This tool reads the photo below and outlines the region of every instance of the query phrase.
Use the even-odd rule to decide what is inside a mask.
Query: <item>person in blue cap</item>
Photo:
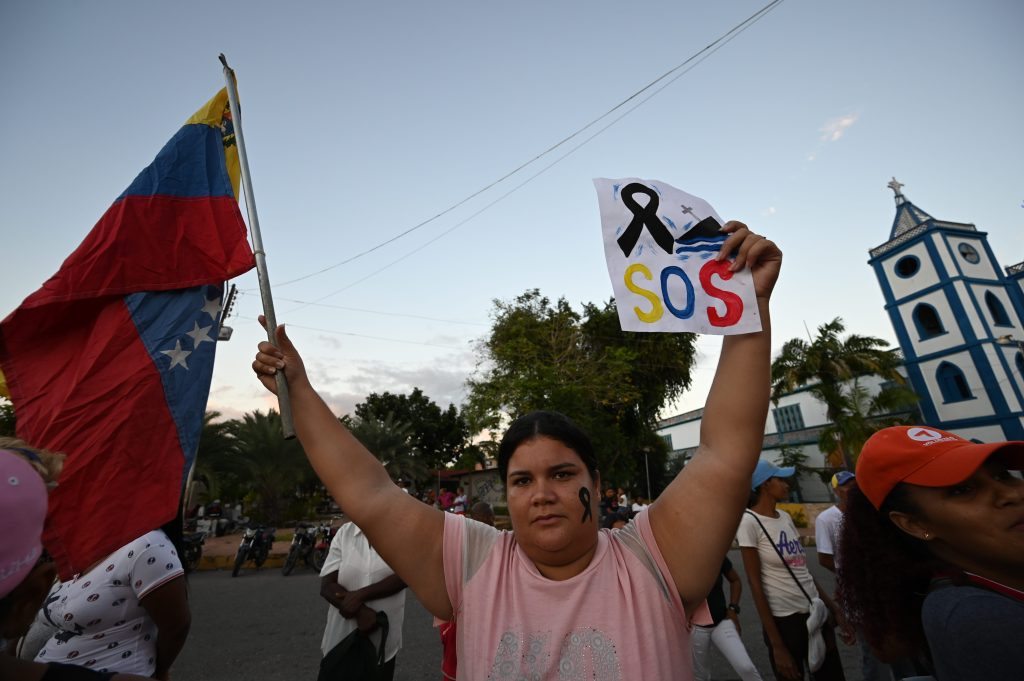
[[[763,459],[758,462],[751,480],[751,501],[739,524],[737,538],[752,597],[759,615],[772,669],[777,679],[803,680],[807,669],[815,681],[845,679],[837,647],[833,621],[826,617],[829,610],[845,642],[853,643],[855,636],[843,614],[824,590],[817,585],[807,568],[805,553],[795,526],[789,514],[777,508],[777,504],[788,500],[790,488],[787,480],[796,473],[795,467],[780,467]]]

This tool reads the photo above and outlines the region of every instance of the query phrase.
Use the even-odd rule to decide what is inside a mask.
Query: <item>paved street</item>
[[[189,640],[172,671],[173,681],[315,680],[320,657],[319,648],[327,605],[318,595],[319,579],[311,570],[299,567],[290,577],[283,577],[279,570],[245,570],[234,580],[228,571],[198,572],[189,576],[194,625]],[[410,593],[408,597],[402,649],[396,668],[396,681],[440,681],[440,644],[430,616]],[[743,628],[742,637],[755,663],[768,680],[771,675],[756,613],[744,580],[741,623]],[[859,649],[840,644],[844,666],[851,681],[859,679]],[[817,567],[815,549],[807,548],[809,563],[820,583],[831,589],[834,583],[829,572]],[[713,678],[717,680],[738,678],[715,650]],[[742,574],[739,552],[734,549],[729,556]]]

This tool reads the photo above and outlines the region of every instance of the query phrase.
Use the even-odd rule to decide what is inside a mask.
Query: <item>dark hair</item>
[[[630,521],[626,513],[618,512],[617,513],[613,513],[606,516],[602,524],[603,529],[614,529],[613,527],[615,523],[621,521],[627,523]]]
[[[749,493],[746,508],[751,508],[758,502],[763,485],[759,485],[759,486],[751,490]]]
[[[949,567],[932,554],[921,541],[909,535],[896,526],[888,515],[893,511],[911,514],[920,512],[910,499],[907,485],[897,483],[878,511],[854,482],[849,491],[839,544],[844,557],[837,565],[837,597],[854,626],[860,628],[870,645],[884,662],[900,657],[917,658],[928,655],[926,641],[921,622],[921,608],[932,578]]]
[[[506,431],[499,445],[498,452],[498,466],[502,481],[507,479],[509,461],[519,446],[538,437],[546,437],[560,442],[575,452],[593,477],[597,471],[597,460],[589,437],[565,415],[552,411],[533,411],[515,419]]]

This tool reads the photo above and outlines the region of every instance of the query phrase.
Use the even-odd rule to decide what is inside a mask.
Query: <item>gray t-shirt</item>
[[[922,624],[934,662],[935,676],[939,681],[993,681],[999,679],[1020,679],[1024,673],[1024,638],[1024,603],[989,590],[972,586],[938,588],[927,595],[922,608]]]

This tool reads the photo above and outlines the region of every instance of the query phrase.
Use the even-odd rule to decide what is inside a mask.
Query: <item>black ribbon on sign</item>
[[[592,519],[591,498],[589,489],[585,487],[581,487],[579,491],[579,497],[580,501],[583,506],[583,513],[581,519],[581,523],[584,523]]]
[[[654,238],[655,242],[667,253],[672,254],[674,239],[672,235],[657,215],[657,211],[659,204],[658,194],[650,188],[639,183],[632,183],[621,189],[621,196],[624,204],[633,213],[633,219],[617,241],[625,256],[629,257],[638,240],[645,226]],[[641,206],[632,198],[637,194],[644,194],[649,200],[646,206]]]

